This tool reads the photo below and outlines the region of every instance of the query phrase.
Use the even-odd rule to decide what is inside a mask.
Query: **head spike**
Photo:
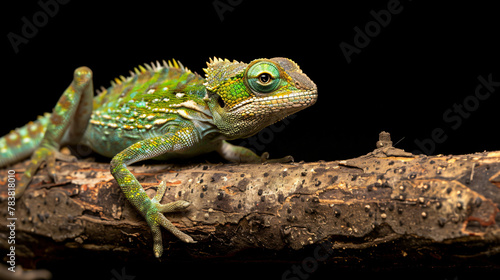
[[[215,57],[210,58],[206,68],[202,70],[206,73],[205,77],[207,81],[206,85],[207,89],[212,89],[214,88],[226,78],[230,75],[235,75],[244,70],[247,64],[235,61],[232,62],[227,59],[223,59]]]

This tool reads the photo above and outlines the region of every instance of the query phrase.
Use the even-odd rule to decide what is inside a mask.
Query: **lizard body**
[[[223,158],[233,162],[260,162],[267,159],[266,154],[260,157],[248,149],[230,144],[226,140],[248,137],[258,132],[265,127],[315,103],[317,96],[317,86],[303,73],[295,62],[285,58],[259,59],[246,63],[213,58],[207,64],[205,79],[189,70],[176,60],[137,67],[127,78],[122,76],[111,83],[111,87],[101,90],[97,96],[93,97],[92,71],[85,66],[75,70],[73,81],[60,98],[51,114],[47,113],[23,127],[12,131],[0,139],[0,166],[6,166],[32,154],[30,163],[16,189],[16,197],[20,198],[41,163],[46,161],[50,176],[56,181],[55,158],[69,159],[58,152],[61,146],[71,144],[85,144],[98,153],[111,158],[110,170],[127,198],[144,217],[153,232],[155,257],[160,257],[163,250],[160,227],[164,227],[185,242],[195,242],[191,237],[178,230],[162,213],[182,210],[189,206],[188,202],[181,200],[166,204],[159,204],[166,189],[165,183],[161,182],[155,195],[151,200],[133,174],[127,169],[128,165],[147,159],[169,160],[179,157],[188,157],[213,151],[217,151]]]

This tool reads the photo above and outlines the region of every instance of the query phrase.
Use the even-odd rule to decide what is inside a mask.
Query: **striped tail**
[[[12,164],[28,157],[29,157],[38,146],[43,139],[50,117],[50,113],[45,113],[44,116],[39,116],[37,120],[29,123],[22,127],[14,130],[1,138],[0,139],[0,167],[3,167]]]

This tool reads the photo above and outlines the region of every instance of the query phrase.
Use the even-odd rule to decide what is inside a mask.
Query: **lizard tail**
[[[0,167],[3,167],[12,164],[28,157],[29,157],[38,146],[43,139],[50,117],[50,113],[45,113],[44,116],[39,116],[37,120],[29,123],[22,127],[11,131],[11,132],[1,138],[0,139]]]

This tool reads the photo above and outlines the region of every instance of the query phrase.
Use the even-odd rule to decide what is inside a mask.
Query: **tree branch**
[[[186,212],[166,215],[174,224],[197,240],[198,244],[184,244],[164,230],[164,258],[232,258],[266,260],[279,258],[285,260],[301,260],[308,255],[322,261],[341,262],[347,265],[357,263],[361,260],[376,260],[382,258],[400,265],[430,257],[446,266],[458,261],[475,263],[479,265],[493,265],[498,260],[500,247],[499,211],[500,199],[500,151],[463,155],[437,156],[413,155],[393,147],[388,134],[382,133],[376,150],[364,156],[343,161],[279,164],[212,164],[208,163],[185,165],[161,164],[129,167],[152,198],[159,182],[164,179],[169,185],[162,203],[183,199],[193,203]],[[115,255],[125,257],[135,254],[144,259],[154,260],[151,234],[144,220],[127,201],[110,173],[108,164],[81,161],[74,163],[58,163],[61,181],[56,184],[48,181],[46,170],[41,169],[22,198],[16,202],[15,217],[16,256],[28,266],[37,259],[52,259],[64,252],[92,252],[114,250]],[[0,177],[0,215],[3,223],[7,225],[7,184],[8,170],[0,170]],[[0,249],[8,251],[9,227],[0,227]],[[14,166],[18,181],[27,162]]]

